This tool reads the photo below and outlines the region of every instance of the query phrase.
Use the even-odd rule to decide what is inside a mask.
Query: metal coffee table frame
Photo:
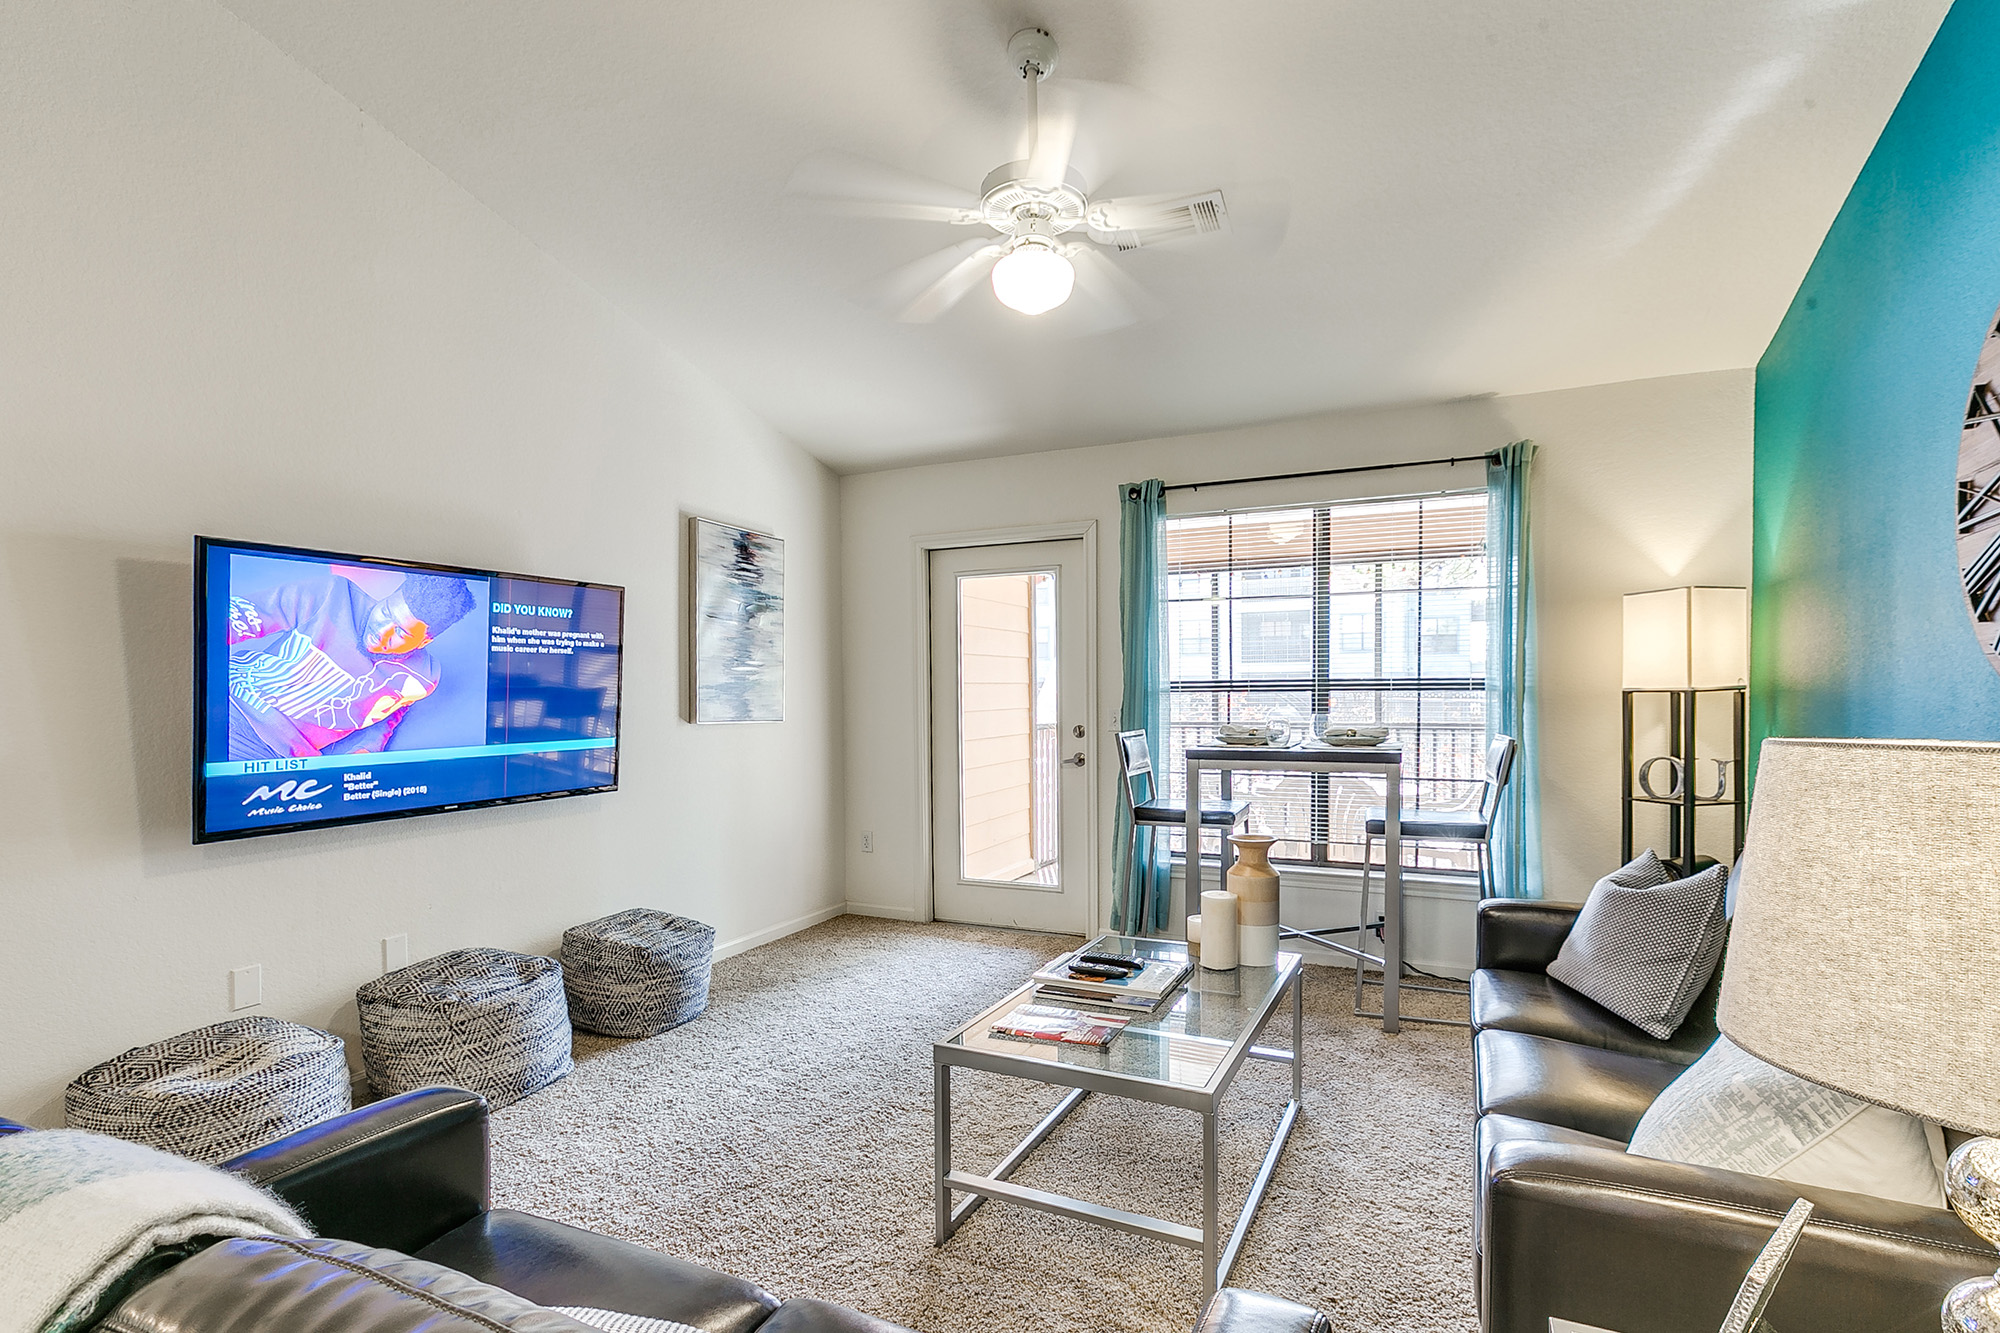
[[[1282,975],[1258,1013],[1243,1028],[1205,1086],[1197,1087],[977,1047],[947,1044],[1032,996],[1033,986],[1025,986],[934,1045],[935,1243],[942,1246],[975,1210],[992,1198],[1154,1238],[1201,1251],[1207,1298],[1224,1284],[1252,1224],[1302,1105],[1302,968],[1299,954],[1279,953],[1276,966]],[[1196,1111],[1202,1122],[1202,1226],[1194,1227],[1013,1183],[1008,1178],[1092,1092]],[[952,1169],[952,1069],[970,1068],[1072,1089],[986,1176]],[[1245,1060],[1252,1058],[1290,1064],[1292,1091],[1226,1245],[1218,1245],[1218,1113],[1223,1098]],[[1288,994],[1291,1008],[1293,1049],[1286,1051],[1254,1044]],[[972,1196],[953,1207],[953,1191]],[[1114,1040],[1138,1040],[1129,1032]]]

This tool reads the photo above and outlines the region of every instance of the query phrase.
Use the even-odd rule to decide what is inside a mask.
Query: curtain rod
[[[1182,483],[1163,486],[1163,491],[1197,490],[1206,487],[1255,483],[1338,475],[1423,466],[1442,465],[1476,461],[1489,463],[1499,456],[1495,451],[1484,454],[1420,460],[1247,477],[1222,479],[1193,483]]]

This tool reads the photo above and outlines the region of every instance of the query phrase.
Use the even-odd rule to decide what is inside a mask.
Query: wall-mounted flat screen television
[[[613,790],[617,784],[624,593],[620,587],[203,537],[195,543],[193,840],[203,842]]]

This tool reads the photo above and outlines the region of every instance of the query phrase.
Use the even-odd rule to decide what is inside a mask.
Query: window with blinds
[[[1185,799],[1184,750],[1189,744],[1213,744],[1215,727],[1222,722],[1283,720],[1303,729],[1322,715],[1346,724],[1386,724],[1404,752],[1403,804],[1437,808],[1477,805],[1486,738],[1485,667],[1488,599],[1485,492],[1171,518],[1165,528],[1171,707],[1170,735],[1157,772],[1175,799]],[[1242,772],[1234,776],[1234,794],[1254,798],[1249,830],[1279,838],[1272,856],[1293,863],[1359,867],[1365,819],[1382,804],[1381,782],[1358,776]],[[1473,870],[1471,849],[1455,844],[1406,843],[1405,864],[1442,870]],[[1204,854],[1219,851],[1219,835],[1204,834]]]

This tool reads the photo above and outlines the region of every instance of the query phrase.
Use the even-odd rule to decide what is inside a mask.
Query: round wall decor
[[[1956,540],[1963,585],[1974,630],[1989,663],[2000,669],[2000,313],[1996,313],[1973,374],[1962,431],[1955,494]]]

